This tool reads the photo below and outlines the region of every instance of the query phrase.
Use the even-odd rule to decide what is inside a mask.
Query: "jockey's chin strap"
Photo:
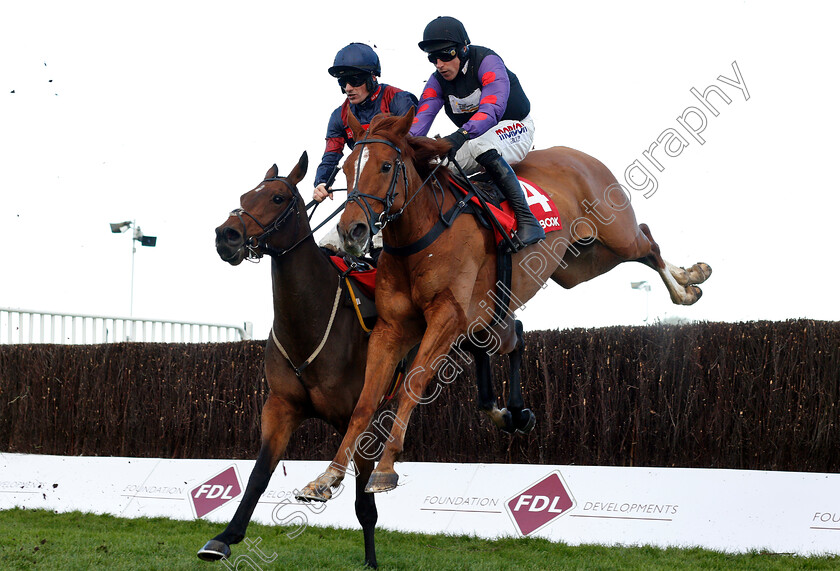
[[[280,257],[293,250],[343,210],[345,205],[341,205],[329,216],[317,226],[286,249],[278,249],[268,244],[268,239],[285,224],[288,218],[294,214],[295,226],[294,232],[297,233],[300,222],[300,213],[298,201],[303,201],[296,186],[285,177],[272,177],[263,180],[263,183],[268,182],[280,181],[292,190],[293,196],[292,203],[273,221],[267,225],[263,225],[257,218],[242,208],[235,209],[230,214],[238,218],[243,227],[242,234],[246,235],[244,215],[253,220],[262,231],[261,235],[247,238],[243,246],[247,251],[247,259],[251,261],[259,261],[263,254]],[[317,208],[318,202],[312,199],[305,207],[307,211],[313,207]]]
[[[276,336],[273,325],[271,331],[271,337],[274,343],[282,355],[288,361],[298,378],[301,378],[301,372],[316,358],[323,348],[325,344],[333,325],[338,306],[341,298],[342,284],[342,278],[339,276],[338,286],[331,314],[324,334],[319,344],[310,356],[298,367],[295,366],[288,354]]]

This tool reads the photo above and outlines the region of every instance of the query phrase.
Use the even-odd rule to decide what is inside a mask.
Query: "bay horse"
[[[364,388],[334,461],[323,474],[303,488],[303,497],[326,501],[339,483],[364,436],[389,376],[406,350],[421,341],[413,366],[398,395],[398,407],[385,450],[365,489],[371,492],[394,490],[399,480],[393,465],[402,449],[409,417],[434,377],[446,376],[452,365],[445,358],[471,332],[487,326],[496,301],[497,249],[494,233],[481,227],[475,216],[461,215],[432,241],[428,234],[462,197],[448,190],[447,169],[435,169],[450,148],[446,140],[407,136],[414,117],[414,108],[403,116],[377,116],[365,132],[354,116],[348,120],[358,142],[342,167],[348,182],[348,203],[337,226],[347,252],[363,250],[375,230],[381,229],[386,247],[379,260],[377,307],[379,318],[371,336]],[[513,167],[517,174],[548,192],[559,212],[563,229],[548,234],[546,239],[514,254],[509,311],[522,306],[551,279],[567,289],[605,273],[624,261],[638,261],[658,272],[675,304],[693,305],[702,295],[699,285],[711,275],[711,268],[703,262],[684,269],[664,261],[647,225],[638,223],[628,198],[612,173],[597,159],[570,148],[556,147],[533,151]],[[515,342],[513,316],[508,312],[504,320],[487,330],[499,339],[499,353],[505,353]]]
[[[247,259],[271,258],[271,268],[274,316],[271,333],[266,345],[264,367],[269,394],[262,408],[260,450],[240,504],[228,525],[197,553],[202,560],[215,560],[231,557],[230,546],[243,540],[254,510],[285,450],[294,430],[307,418],[323,419],[344,434],[363,386],[369,338],[359,323],[355,309],[346,298],[339,272],[317,245],[312,235],[304,201],[296,187],[307,172],[308,158],[305,152],[287,177],[279,176],[277,165],[271,167],[259,185],[241,196],[240,205],[216,231],[215,246],[221,259],[235,266]],[[511,354],[511,392],[507,409],[498,410],[492,391],[488,351],[472,345],[468,349],[476,359],[480,406],[504,431],[528,431],[531,412],[523,408],[519,385],[519,350]],[[363,530],[366,566],[376,567],[374,533],[378,515],[373,494],[363,492],[374,465],[373,459],[360,456],[356,460],[357,470],[355,511]],[[520,323],[517,349],[522,348],[521,327]]]

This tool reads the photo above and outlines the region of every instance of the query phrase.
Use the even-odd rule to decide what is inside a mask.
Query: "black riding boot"
[[[516,234],[524,247],[545,239],[545,232],[534,216],[526,202],[524,194],[513,170],[503,157],[495,150],[490,150],[477,157],[477,162],[485,168],[511,205],[517,221],[517,229]]]

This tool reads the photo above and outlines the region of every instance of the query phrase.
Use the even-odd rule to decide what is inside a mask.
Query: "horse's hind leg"
[[[637,260],[657,271],[666,287],[673,303],[681,305],[692,305],[702,297],[702,290],[696,285],[703,283],[710,277],[712,270],[708,264],[701,262],[695,264],[688,269],[681,267],[675,266],[662,258],[659,247],[653,238],[649,228],[646,224],[640,224],[639,228],[651,244],[650,254]]]
[[[244,539],[247,527],[260,497],[265,490],[282,454],[285,450],[293,431],[302,421],[301,416],[289,402],[270,394],[262,410],[261,424],[262,434],[260,451],[254,467],[249,478],[244,495],[232,519],[223,532],[212,539],[197,553],[198,557],[204,560],[212,561],[230,557],[230,545],[238,543]]]
[[[609,271],[619,264],[633,258],[626,258],[621,256],[604,244],[598,241],[592,241],[588,243],[576,242],[573,246],[568,248],[563,258],[563,263],[559,265],[550,278],[566,289],[570,289],[581,283],[585,282]]]

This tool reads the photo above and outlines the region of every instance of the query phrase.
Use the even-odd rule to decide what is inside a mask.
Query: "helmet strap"
[[[369,94],[368,95],[368,99],[375,92],[378,87],[378,81],[375,75],[371,74],[366,82],[366,86],[368,90]]]

